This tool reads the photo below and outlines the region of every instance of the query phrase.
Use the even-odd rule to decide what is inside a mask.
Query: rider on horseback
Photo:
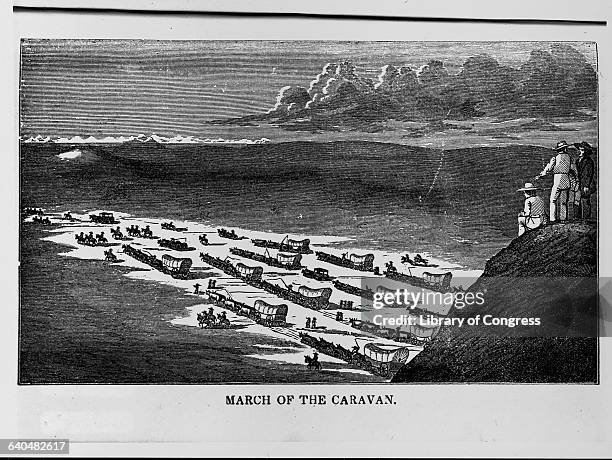
[[[414,262],[418,264],[427,264],[428,262],[428,260],[424,258],[419,254],[416,254],[414,257]]]
[[[397,268],[394,266],[392,261],[390,261],[385,264],[385,265],[387,269],[387,272],[392,273],[397,272]]]
[[[313,352],[313,357],[307,356],[304,357],[305,363],[306,363],[309,370],[315,369],[317,370],[321,370],[322,368],[321,364],[319,361],[318,357],[318,353],[315,349]]]

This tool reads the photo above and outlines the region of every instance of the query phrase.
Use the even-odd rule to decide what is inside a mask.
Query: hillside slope
[[[451,315],[465,318],[479,314],[497,317],[539,317],[542,325],[509,328],[505,326],[483,326],[444,328],[425,350],[395,376],[395,382],[569,382],[593,383],[597,381],[597,232],[595,223],[574,222],[565,224],[556,224],[523,234],[488,261],[483,274],[469,291],[484,292],[485,301],[484,305],[451,311]]]

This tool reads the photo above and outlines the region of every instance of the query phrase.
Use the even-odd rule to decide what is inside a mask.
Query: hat
[[[534,184],[530,182],[526,182],[524,187],[517,190],[517,192],[526,191],[530,191],[539,190],[539,188],[533,185]]]
[[[581,148],[585,150],[585,153],[590,154],[593,152],[593,148],[588,142],[584,141],[582,142],[576,143],[573,145],[577,148]]]
[[[555,150],[559,151],[564,149],[570,147],[570,146],[567,142],[563,140],[563,141],[558,142],[556,147]]]

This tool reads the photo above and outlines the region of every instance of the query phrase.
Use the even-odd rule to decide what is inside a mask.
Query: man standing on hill
[[[591,196],[595,190],[594,174],[595,168],[594,162],[591,157],[592,151],[591,145],[587,142],[580,142],[582,143],[573,144],[579,149],[579,156],[577,163],[578,178],[580,190],[580,217],[583,219],[587,219],[591,218]]]
[[[571,158],[568,152],[569,144],[565,141],[560,141],[557,145],[556,149],[557,153],[550,161],[539,175],[534,178],[535,181],[552,172],[554,174],[553,185],[550,197],[550,222],[558,220],[563,221],[567,220],[567,204],[570,186],[569,173],[571,166]]]

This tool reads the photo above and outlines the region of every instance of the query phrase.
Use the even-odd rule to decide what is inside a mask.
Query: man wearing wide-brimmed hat
[[[531,230],[539,227],[547,223],[548,220],[546,212],[547,207],[543,199],[537,195],[538,188],[528,181],[524,187],[517,190],[519,192],[524,192],[525,198],[524,209],[518,216],[518,236],[522,235],[527,230]]]
[[[567,204],[570,186],[569,173],[572,163],[571,157],[568,152],[570,145],[565,141],[559,141],[555,149],[557,153],[550,161],[539,175],[533,179],[537,180],[550,173],[554,173],[553,185],[550,196],[550,221],[563,221],[567,220]]]

